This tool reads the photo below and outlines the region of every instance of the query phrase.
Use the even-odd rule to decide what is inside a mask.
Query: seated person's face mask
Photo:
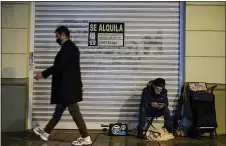
[[[160,94],[162,92],[163,88],[164,87],[160,87],[153,85],[153,86],[155,93],[156,94]]]

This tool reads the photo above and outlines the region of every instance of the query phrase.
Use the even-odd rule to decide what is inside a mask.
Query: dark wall
[[[2,79],[2,88],[1,93],[2,97],[1,106],[1,112],[2,117],[1,118],[2,128],[2,132],[9,132],[24,131],[25,129],[25,121],[26,115],[25,115],[27,92],[26,87],[27,89],[26,83],[26,79]]]

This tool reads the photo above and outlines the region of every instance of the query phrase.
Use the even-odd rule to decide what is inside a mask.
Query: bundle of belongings
[[[165,128],[162,128],[162,126],[159,126],[154,124],[150,126],[146,134],[146,137],[147,141],[167,141],[173,139],[174,139],[174,138],[173,134],[168,132]]]
[[[204,133],[209,133],[212,135],[215,131],[216,133],[216,128],[218,127],[216,119],[215,102],[215,97],[213,93],[213,91],[216,86],[211,87],[210,91],[208,91],[208,90],[205,83],[199,82],[195,83],[191,82],[192,83],[186,83],[182,91],[182,92],[176,112],[175,123],[174,127],[177,127],[174,133],[178,136],[183,136],[198,137],[202,135]]]

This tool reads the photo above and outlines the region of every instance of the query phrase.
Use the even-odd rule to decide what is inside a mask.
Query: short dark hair
[[[61,35],[63,32],[66,36],[67,37],[69,38],[70,37],[70,33],[69,29],[65,26],[59,26],[55,31],[55,33],[57,33]]]

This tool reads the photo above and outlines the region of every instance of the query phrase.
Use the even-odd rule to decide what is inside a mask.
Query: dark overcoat
[[[51,104],[61,104],[68,105],[72,104],[76,102],[79,102],[83,100],[82,93],[82,88],[83,86],[81,77],[80,64],[80,53],[78,48],[71,40],[67,40],[62,46],[60,50],[57,54],[54,61],[53,66],[50,67],[42,72],[43,78],[46,78],[52,75],[52,81],[51,100]]]

